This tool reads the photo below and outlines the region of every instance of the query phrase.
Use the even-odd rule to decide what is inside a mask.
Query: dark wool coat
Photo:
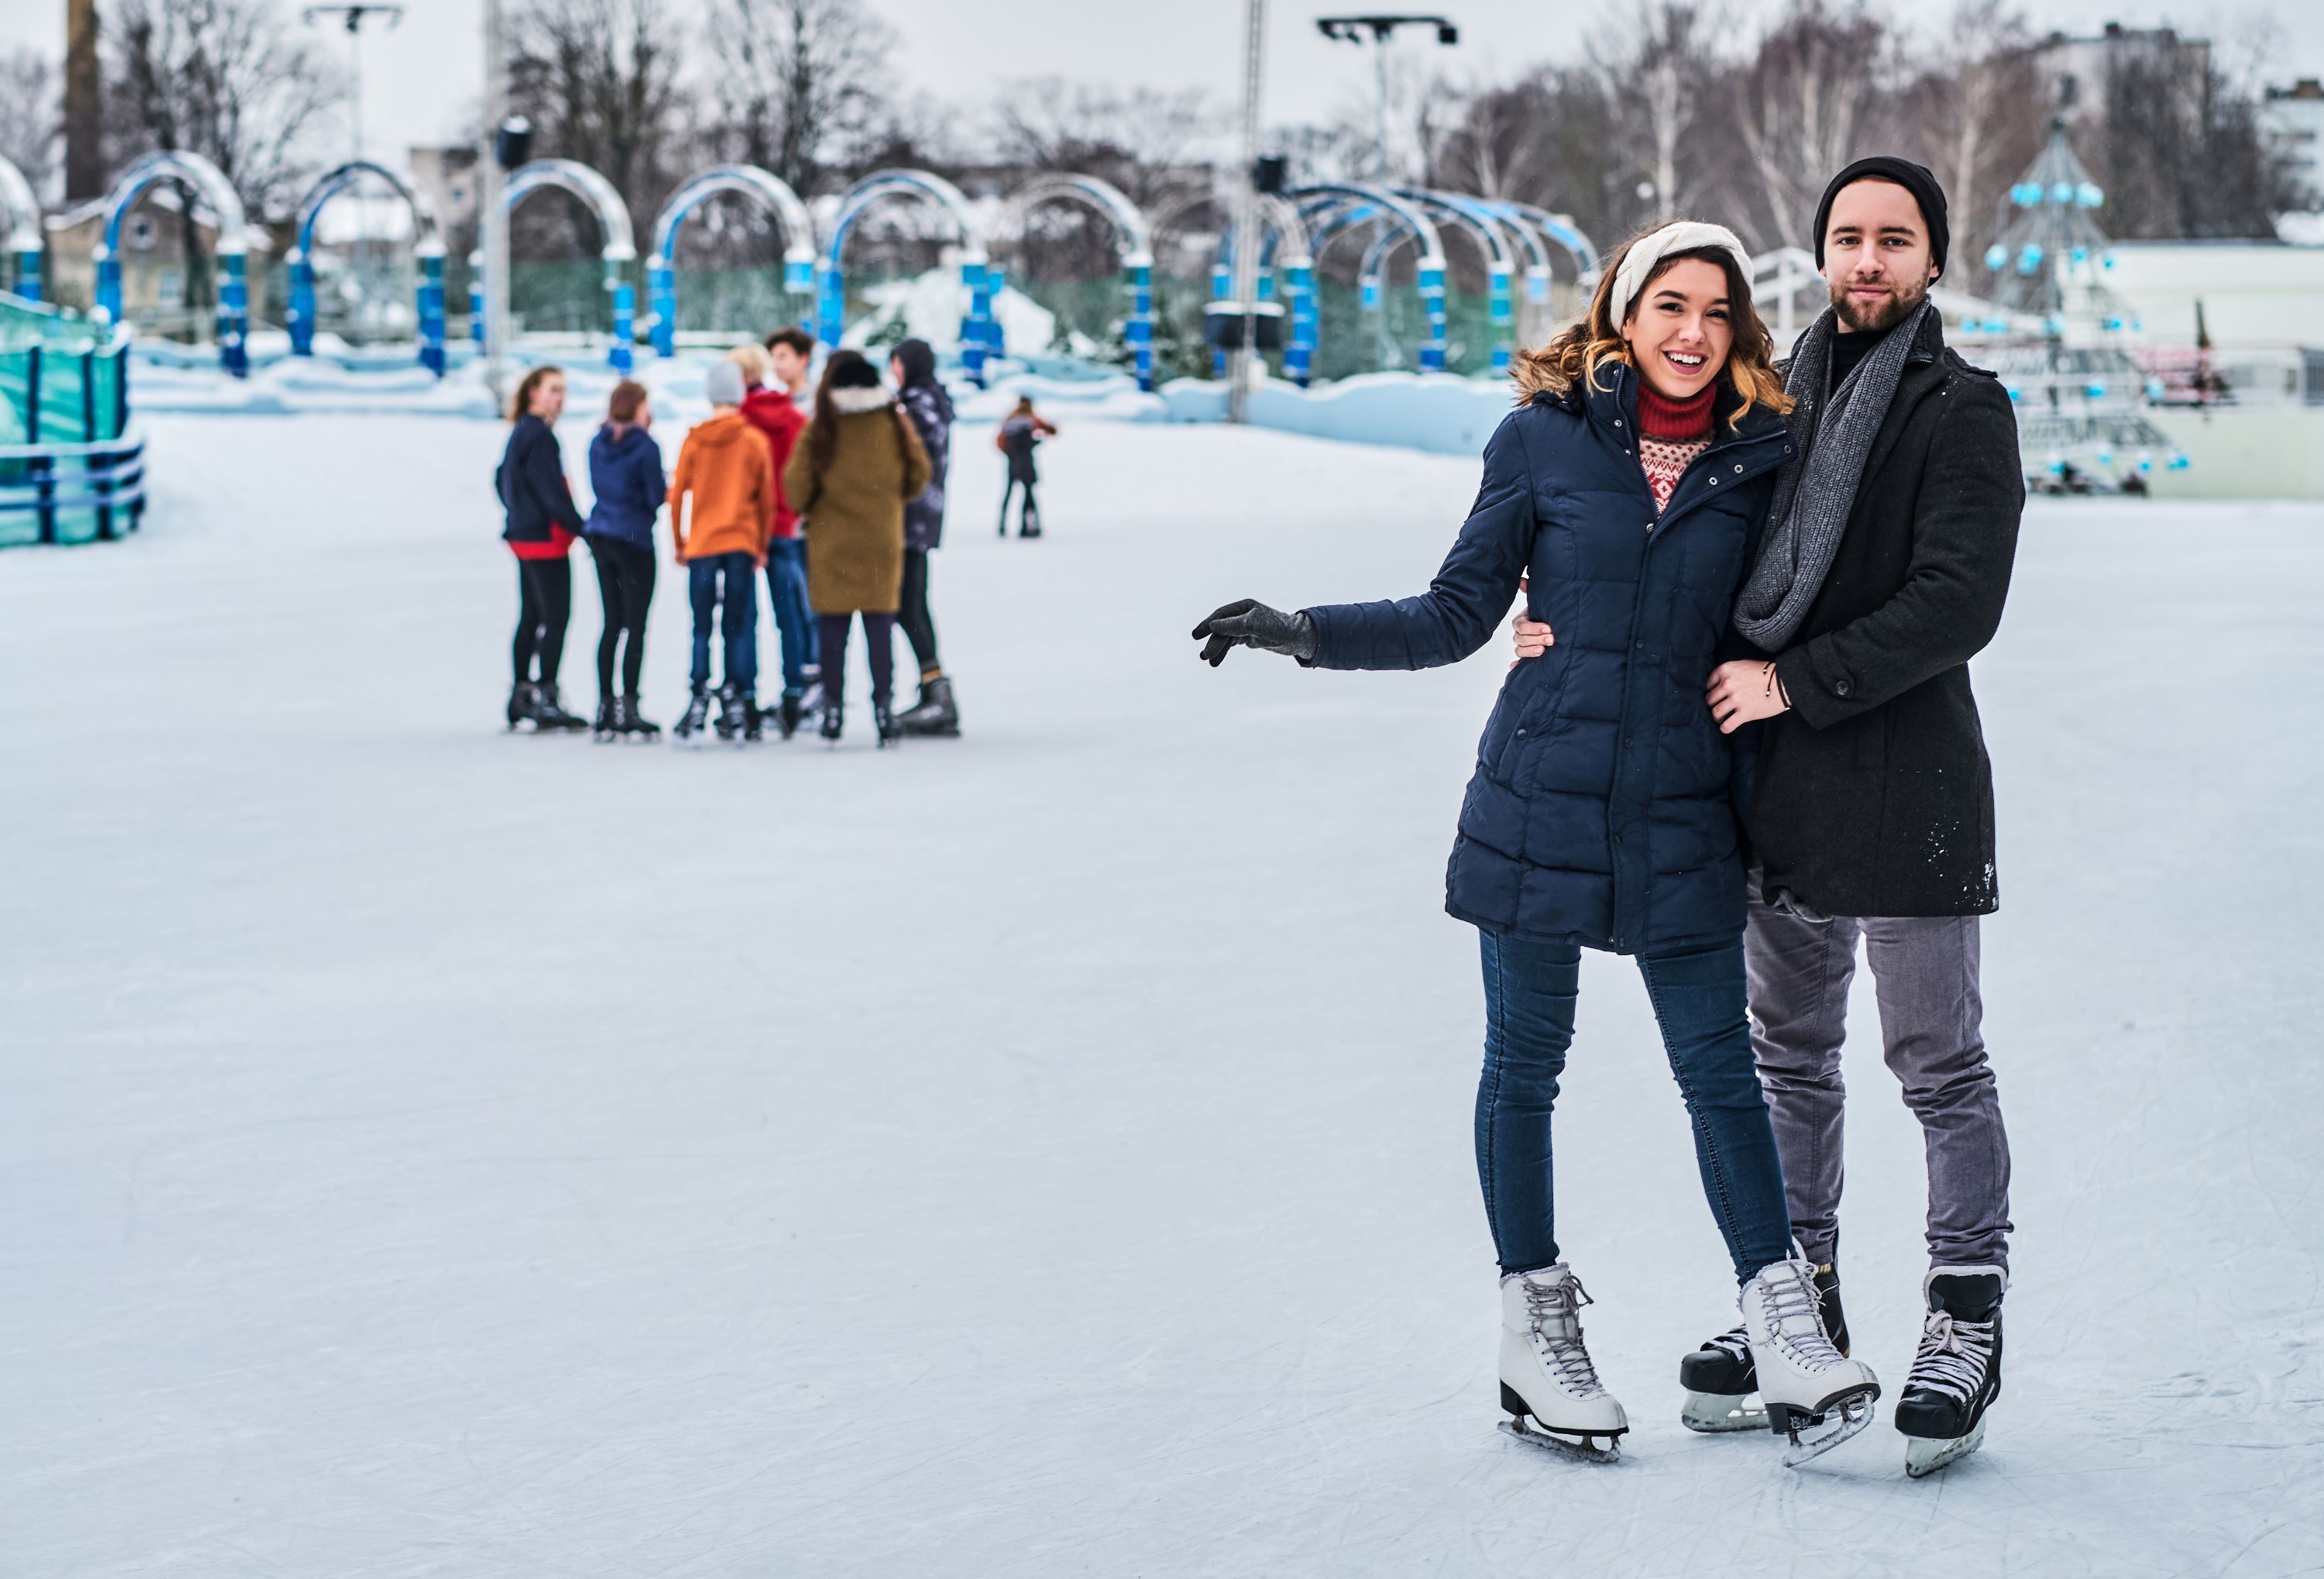
[[[1868,457],[1844,535],[1820,594],[1777,668],[1793,708],[1759,726],[1758,758],[1746,826],[1766,883],[1829,915],[1926,917],[1988,913],[1998,907],[1992,780],[1967,663],[1997,633],[2008,588],[2024,494],[2013,408],[2000,383],[1951,352],[1932,316],[1916,343]]]
[[[1427,593],[1400,601],[1313,608],[1321,668],[1416,669],[1459,661],[1490,639],[1526,574],[1530,614],[1554,626],[1554,645],[1509,671],[1481,741],[1447,873],[1447,910],[1483,928],[1630,953],[1735,939],[1745,923],[1744,869],[1730,790],[1736,755],[1711,716],[1703,689],[1727,637],[1734,598],[1791,439],[1783,420],[1762,407],[1720,429],[1711,448],[1685,472],[1660,520],[1637,451],[1636,374],[1624,364],[1603,365],[1587,398],[1540,391],[1505,420],[1485,450],[1482,484],[1468,521]]]
[[[578,536],[585,529],[563,471],[560,450],[552,428],[539,416],[527,411],[514,422],[495,477],[496,491],[504,507],[503,540],[516,544],[549,543],[558,529]]]
[[[908,549],[929,550],[940,546],[947,483],[949,435],[953,419],[949,402],[939,389],[928,384],[908,385],[899,393],[898,402],[910,420],[927,455],[931,472],[929,485],[905,507],[905,545]]]

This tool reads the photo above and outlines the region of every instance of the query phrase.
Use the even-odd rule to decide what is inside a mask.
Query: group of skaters
[[[1788,1433],[1796,1463],[1862,1429],[1881,1386],[1850,1354],[1838,1260],[1844,1100],[1840,1055],[1859,940],[1875,975],[1886,1060],[1923,1130],[1928,1186],[1922,1334],[1894,1416],[1915,1476],[1975,1450],[1999,1389],[2011,1158],[1981,1030],[1979,918],[1997,908],[1992,779],[1967,666],[2001,621],[2024,495],[2014,416],[2003,385],[1950,349],[1928,291],[1949,257],[1947,200],[1930,171],[1883,156],[1842,170],[1822,194],[1813,239],[1831,300],[1780,365],[1753,302],[1751,258],[1725,227],[1683,220],[1633,236],[1604,270],[1585,317],[1517,364],[1518,403],[1488,444],[1478,500],[1429,590],[1403,600],[1279,611],[1246,598],[1215,610],[1194,633],[1213,665],[1240,644],[1329,669],[1416,669],[1455,662],[1480,649],[1517,596],[1517,656],[1483,734],[1448,868],[1448,911],[1479,928],[1488,1022],[1474,1126],[1477,1166],[1501,1273],[1500,1401],[1516,1435],[1600,1458],[1617,1451],[1628,1420],[1582,1342],[1583,1290],[1555,1234],[1550,1119],[1574,1030],[1581,949],[1632,955],[1643,975],[1692,1130],[1702,1187],[1731,1260],[1740,1319],[1677,1366],[1686,1426]]]
[[[766,720],[759,704],[757,580],[763,572],[779,640],[782,688],[771,716],[783,740],[811,719],[825,741],[843,738],[847,645],[859,619],[866,640],[874,735],[883,748],[905,735],[957,736],[961,725],[953,681],[942,666],[929,601],[930,555],[941,543],[954,411],[927,342],[906,338],[888,356],[888,378],[859,350],[834,349],[812,381],[816,343],[803,328],[788,328],[730,351],[705,374],[712,416],[689,430],[667,473],[646,387],[627,379],[616,384],[586,452],[593,504],[585,518],[576,506],[554,429],[567,404],[566,377],[555,365],[530,369],[514,392],[512,430],[496,476],[505,540],[518,563],[521,597],[506,718],[510,729],[594,730],[598,739],[654,739],[660,729],[640,707],[643,643],[657,577],[656,523],[666,504],[676,562],[686,569],[692,616],[691,697],[673,734],[692,743],[706,730],[736,743],[761,739]],[[597,574],[604,619],[596,655],[598,701],[594,725],[563,708],[558,679],[572,602],[570,549],[586,541]],[[1000,518],[1006,536],[1010,499],[1020,488],[1019,536],[1040,536],[1033,449],[1056,429],[1021,399],[995,435],[1010,470]],[[917,700],[899,713],[892,705],[893,635],[899,625],[920,668]]]

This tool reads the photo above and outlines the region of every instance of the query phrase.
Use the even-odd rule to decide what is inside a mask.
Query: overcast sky
[[[1239,96],[1243,0],[1018,0],[993,6],[953,0],[871,0],[901,38],[893,65],[900,84],[975,111],[992,103],[1013,79],[1052,75],[1123,85],[1205,88],[1224,103]],[[406,144],[441,142],[481,97],[481,0],[408,0],[401,27],[365,41],[365,116],[372,152],[398,154]],[[2270,80],[2324,74],[2324,5],[2313,0],[2220,0],[2220,4],[2142,7],[2109,0],[2031,0],[2026,8],[2038,27],[2091,32],[2108,19],[2134,26],[2173,24],[2240,50],[2273,18]],[[1631,8],[1626,0],[1435,0],[1463,31],[1459,47],[1443,51],[1429,35],[1407,35],[1398,51],[1435,57],[1457,74],[1504,79],[1536,61],[1575,59],[1591,28]],[[1269,123],[1327,118],[1342,106],[1370,102],[1370,48],[1328,42],[1314,32],[1315,15],[1369,9],[1337,0],[1273,1],[1263,115]],[[0,0],[0,42],[61,52],[65,0]],[[1914,0],[1910,14],[1938,15],[1950,7]],[[318,37],[335,51],[344,47],[343,35],[324,32]],[[287,16],[297,16],[300,0],[279,0]]]

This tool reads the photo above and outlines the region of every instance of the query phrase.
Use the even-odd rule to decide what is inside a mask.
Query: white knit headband
[[[1697,221],[1676,221],[1642,238],[1628,249],[1617,271],[1609,301],[1609,321],[1618,330],[1625,320],[1629,305],[1655,267],[1669,254],[1709,248],[1722,248],[1735,260],[1746,282],[1753,279],[1753,263],[1736,234],[1722,226]]]

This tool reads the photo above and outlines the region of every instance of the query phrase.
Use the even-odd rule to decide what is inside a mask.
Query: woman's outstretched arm
[[[1530,557],[1536,527],[1533,479],[1517,412],[1506,419],[1486,448],[1480,491],[1458,537],[1425,594],[1400,600],[1321,606],[1303,611],[1316,626],[1316,651],[1310,661],[1318,668],[1417,669],[1458,662],[1489,641],[1515,596]]]

